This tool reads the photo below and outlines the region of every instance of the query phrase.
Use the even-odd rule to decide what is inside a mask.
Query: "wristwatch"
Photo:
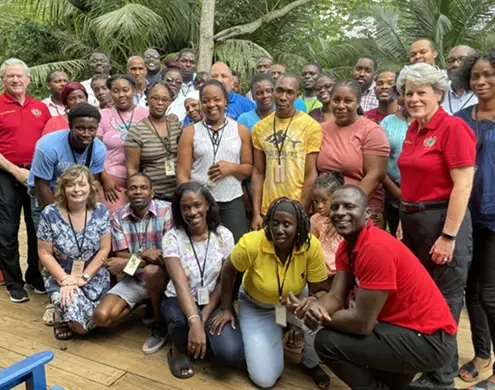
[[[446,239],[451,241],[455,241],[456,240],[456,236],[450,235],[444,232],[441,233],[441,237],[442,237]]]
[[[83,280],[87,283],[91,280],[91,276],[87,273],[83,273],[81,277],[82,277]]]

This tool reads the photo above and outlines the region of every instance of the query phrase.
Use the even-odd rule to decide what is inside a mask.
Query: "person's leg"
[[[245,357],[241,332],[237,318],[235,320],[235,329],[229,324],[225,325],[220,335],[209,333],[209,327],[212,321],[221,310],[219,306],[210,316],[206,323],[205,328],[209,348],[216,362],[217,363],[223,365],[230,365],[234,366],[243,361]],[[234,312],[233,307],[232,310]]]
[[[468,273],[465,297],[470,324],[472,342],[474,350],[474,358],[459,369],[459,375],[464,379],[470,381],[474,379],[471,373],[473,367],[479,372],[489,364],[491,359],[491,340],[486,313],[483,308],[480,301],[480,279],[482,272],[483,253],[486,239],[485,234],[488,230],[482,229],[480,230],[473,230],[473,258]]]
[[[399,212],[398,208],[395,207],[390,204],[391,203],[385,202],[384,207],[384,214],[386,222],[389,228],[390,233],[391,233],[395,238],[399,223]]]
[[[42,294],[46,293],[46,292],[40,270],[40,265],[37,247],[37,231],[39,220],[39,214],[33,217],[32,206],[32,199],[27,190],[22,192],[24,217],[27,234],[27,259],[28,267],[25,274],[25,278],[26,284],[30,287],[34,288],[35,293]],[[34,220],[36,217],[38,220],[38,224],[35,225]],[[37,211],[41,212],[38,208],[35,212],[35,215]]]
[[[454,350],[455,340],[452,336],[447,336],[442,332],[438,332],[432,335],[423,335],[411,330],[388,324],[377,324],[371,334],[364,336],[347,334],[327,329],[323,329],[318,332],[315,339],[315,348],[318,355],[321,359],[334,373],[338,377],[353,390],[372,390],[376,389],[397,390],[406,389],[416,373],[432,368],[440,367],[450,361]]]
[[[17,182],[13,176],[4,171],[0,170],[0,261],[5,283],[13,301],[18,302],[22,302],[28,299],[27,293],[23,289],[24,281],[23,283],[22,273],[19,262],[19,248],[18,235],[20,223],[20,218],[23,201],[21,194],[23,185]]]
[[[258,386],[262,388],[269,388],[273,386],[281,375],[284,368],[283,335],[282,328],[275,321],[275,313],[273,305],[263,305],[257,302],[246,294],[241,288],[239,295],[239,320],[243,343],[248,373],[251,380]]]

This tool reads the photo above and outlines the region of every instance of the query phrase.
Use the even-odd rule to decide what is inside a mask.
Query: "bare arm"
[[[190,125],[185,127],[180,137],[178,146],[177,165],[177,172],[176,179],[177,185],[190,181],[193,153],[194,126]]]
[[[350,290],[350,277],[347,271],[338,271],[335,276],[333,281],[329,292],[318,299],[318,303],[331,315],[344,307],[344,304]]]
[[[387,174],[383,182],[383,185],[386,191],[395,199],[399,200],[401,197],[401,192],[400,187],[395,184],[388,174]]]
[[[190,291],[188,281],[183,267],[179,258],[173,257],[169,257],[165,259],[166,267],[171,280],[173,282],[181,309],[183,313],[188,319],[192,316],[198,313],[198,310],[194,299]]]
[[[141,149],[140,147],[134,147],[126,146],[124,147],[126,163],[127,175],[128,178],[132,176],[134,174],[139,171],[140,167],[140,163]]]
[[[265,153],[262,151],[254,148],[254,162],[252,178],[251,186],[252,184],[253,208],[253,215],[257,216],[261,216],[261,208],[262,200],[263,186],[265,179],[266,160]]]
[[[301,202],[304,206],[306,212],[308,212],[311,204],[311,199],[310,195],[311,191],[311,187],[318,174],[316,166],[316,160],[319,153],[310,153],[306,155],[305,168],[305,174],[302,192],[301,197]]]
[[[387,170],[388,157],[379,156],[373,155],[369,155],[365,154],[363,157],[363,164],[364,176],[359,185],[362,190],[367,194],[369,198],[372,196],[378,187],[384,180],[386,176]]]
[[[331,322],[324,322],[324,326],[333,329],[344,332],[362,335],[370,335],[376,323],[378,316],[382,309],[388,296],[389,291],[370,290],[359,288],[357,295],[356,306],[354,309],[340,310],[331,315]]]
[[[45,207],[49,205],[54,203],[54,193],[52,189],[48,186],[49,181],[47,180],[41,179],[35,176],[34,179],[36,195],[39,199],[40,200],[43,207]]]
[[[238,124],[239,133],[242,143],[241,149],[240,164],[233,164],[233,170],[232,174],[241,181],[249,177],[251,177],[253,168],[253,151],[251,137],[249,131],[245,125]]]
[[[96,273],[106,260],[110,252],[111,248],[111,235],[112,234],[108,233],[101,236],[100,241],[100,248],[88,266],[86,267],[85,272],[89,274],[90,276],[94,276]]]
[[[474,171],[474,167],[466,167],[462,168],[456,168],[449,171],[454,185],[449,201],[446,218],[443,231],[448,234],[455,236],[458,232],[465,215],[473,184]]]
[[[236,269],[233,265],[230,259],[230,254],[225,261],[222,268],[221,273],[221,308],[224,310],[232,310],[232,292],[236,277],[238,271]]]
[[[38,255],[41,262],[44,267],[48,272],[56,281],[60,285],[62,281],[67,275],[67,274],[54,257],[53,244],[52,242],[43,241],[38,238]]]
[[[1,154],[0,155],[0,169],[1,169],[11,174],[16,180],[24,185],[27,185],[27,179],[29,174],[29,170],[22,168],[19,167],[12,163]]]

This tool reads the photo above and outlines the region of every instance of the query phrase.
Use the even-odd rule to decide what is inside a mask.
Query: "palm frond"
[[[47,23],[52,24],[60,23],[70,17],[77,16],[80,12],[69,0],[11,0],[13,4],[25,7],[28,10],[32,11],[41,18],[40,19]]]
[[[60,69],[64,70],[68,75],[70,79],[78,79],[83,73],[86,68],[86,61],[82,60],[71,60],[67,61],[61,61],[37,65],[30,67],[31,73],[31,83],[37,86],[45,85],[47,75],[51,70]]]
[[[270,55],[267,50],[255,43],[247,40],[237,39],[228,39],[215,46],[214,52],[214,56],[218,61],[222,61],[228,64],[230,68],[244,76],[249,75],[254,73],[257,59],[261,56],[266,55]]]

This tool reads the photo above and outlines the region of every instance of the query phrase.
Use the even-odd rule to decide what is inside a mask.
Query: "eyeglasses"
[[[156,96],[152,96],[148,98],[149,101],[155,103],[163,102],[164,103],[169,103],[173,100],[167,97],[163,98],[161,98]]]
[[[167,79],[166,77],[166,82],[171,84],[182,85],[182,80],[177,80],[179,79],[174,80],[173,78],[168,77]]]

